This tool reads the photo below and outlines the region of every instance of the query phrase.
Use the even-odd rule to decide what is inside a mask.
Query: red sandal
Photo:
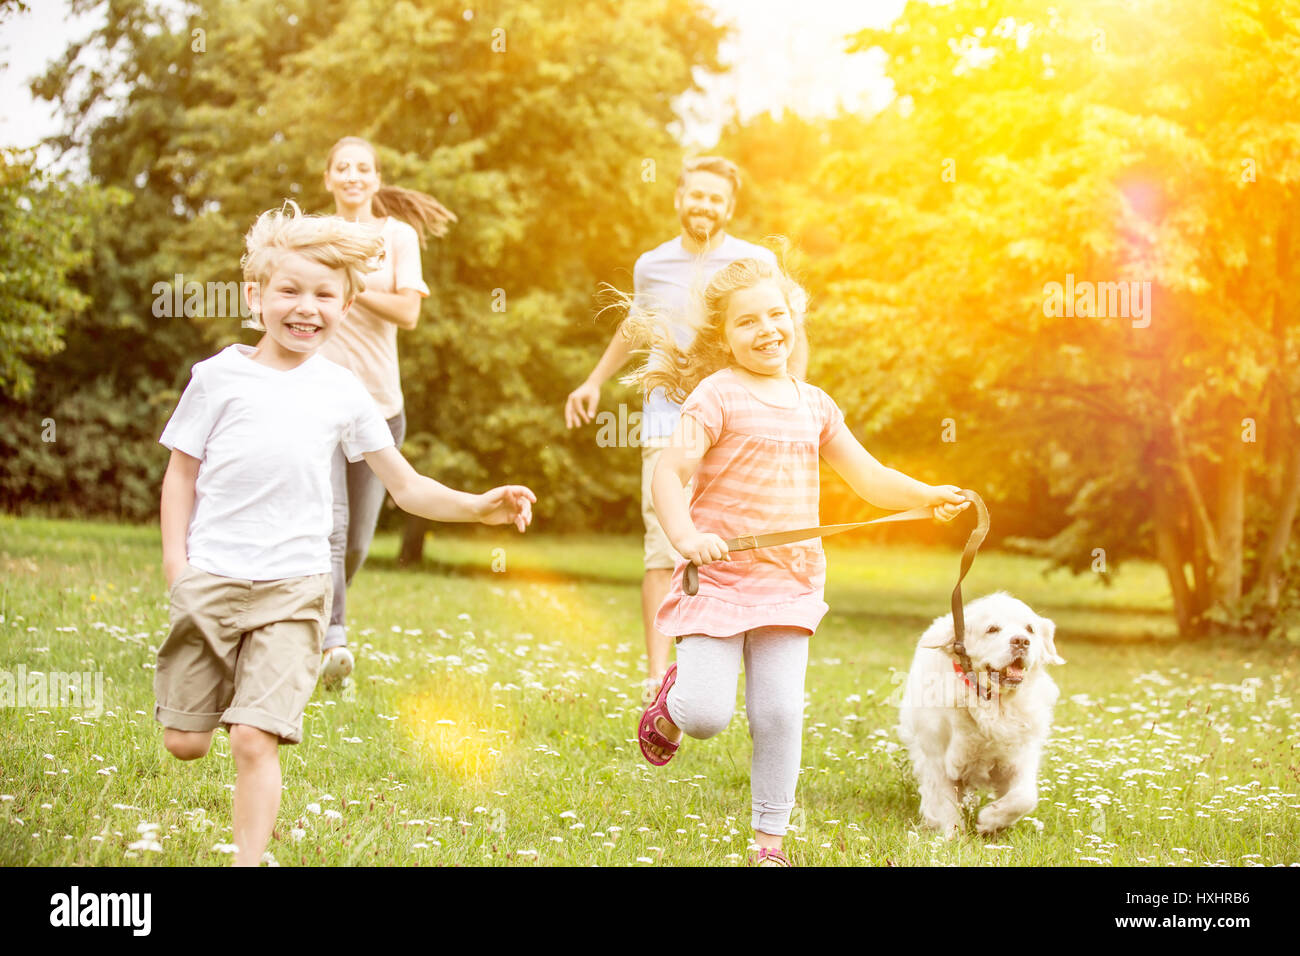
[[[760,848],[758,854],[752,858],[752,864],[755,866],[773,865],[787,868],[792,867],[791,863],[781,850],[772,848]]]
[[[673,742],[664,737],[656,728],[656,720],[661,716],[671,722],[666,703],[667,694],[675,682],[677,670],[677,665],[675,661],[666,671],[663,682],[655,699],[643,714],[638,727],[638,741],[643,755],[648,762],[655,766],[662,766],[667,764],[678,749],[680,742]],[[667,751],[667,757],[659,758],[649,750],[647,744]]]

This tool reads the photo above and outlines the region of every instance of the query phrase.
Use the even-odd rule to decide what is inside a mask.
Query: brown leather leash
[[[975,556],[986,537],[990,526],[989,512],[982,498],[973,490],[963,490],[958,493],[974,502],[977,516],[976,526],[971,532],[964,547],[960,565],[959,575],[951,597],[951,606],[955,637],[954,652],[964,673],[971,673],[970,660],[964,646],[964,636],[965,628],[961,584],[973,564]]]
[[[842,533],[872,524],[926,519],[934,516],[931,506],[901,512],[868,521],[822,526],[756,535],[743,535],[726,541],[729,552],[780,545]],[[970,662],[964,646],[964,618],[961,589],[962,582],[972,566],[975,556],[988,533],[990,522],[988,510],[983,500],[977,492],[965,488],[958,493],[972,502],[975,506],[977,521],[966,542],[962,555],[958,579],[951,598],[951,604],[956,640],[954,650],[963,670],[969,672]],[[693,596],[698,593],[698,567],[690,562],[684,570],[683,587],[685,594]]]
[[[933,508],[923,507],[897,513],[868,521],[821,526],[755,535],[743,535],[725,541],[729,552],[740,551],[788,544],[810,539],[834,535],[877,523],[928,519],[933,517]],[[698,593],[698,567],[692,563],[687,565],[684,575],[683,589],[686,594],[693,596]]]

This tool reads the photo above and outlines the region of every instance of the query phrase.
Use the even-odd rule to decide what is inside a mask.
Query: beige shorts
[[[317,682],[323,637],[332,602],[332,579],[327,573],[278,580],[260,581],[222,577],[188,566],[170,589],[170,633],[159,649],[154,685],[156,698],[155,718],[167,728],[200,732],[242,723],[279,736],[281,744],[301,742],[303,713]]]
[[[655,511],[652,496],[652,480],[655,468],[665,446],[642,445],[642,489],[641,508],[645,527],[644,548],[644,566],[646,570],[673,569],[679,559],[679,555],[671,545]]]

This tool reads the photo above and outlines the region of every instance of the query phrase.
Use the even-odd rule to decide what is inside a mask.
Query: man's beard
[[[715,218],[700,210],[689,209],[684,211],[681,217],[681,222],[685,231],[698,241],[707,242],[720,233],[726,224],[726,220],[721,218]],[[696,213],[708,223],[703,230],[697,227],[692,218]]]

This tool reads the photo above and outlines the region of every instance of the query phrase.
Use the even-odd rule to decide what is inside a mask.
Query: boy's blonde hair
[[[780,269],[763,260],[747,258],[736,260],[716,273],[702,292],[692,294],[686,320],[697,332],[689,347],[684,350],[679,346],[668,319],[651,305],[647,308],[632,308],[622,327],[623,334],[647,352],[644,364],[622,380],[639,388],[646,394],[661,386],[670,400],[681,404],[702,380],[735,361],[726,342],[725,323],[729,300],[735,292],[751,288],[765,281],[773,281],[782,292],[796,325],[801,325],[807,306],[807,295],[804,289]]]
[[[377,269],[384,256],[384,244],[379,234],[372,226],[351,222],[332,216],[306,215],[291,199],[278,209],[267,210],[260,215],[245,237],[246,252],[241,261],[245,281],[265,287],[285,253],[297,253],[328,268],[342,271],[344,275],[344,300],[348,301],[365,288],[364,275]]]

